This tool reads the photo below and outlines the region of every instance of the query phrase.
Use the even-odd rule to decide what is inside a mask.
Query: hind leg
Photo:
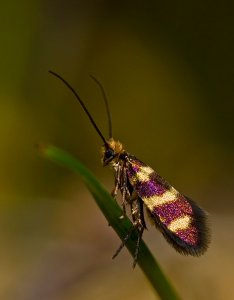
[[[134,256],[133,265],[133,269],[136,265],[140,248],[140,241],[141,243],[143,233],[146,227],[144,218],[143,209],[142,203],[143,203],[141,199],[137,197],[137,199],[133,200],[130,204],[131,209],[131,213],[133,222],[133,226],[132,226],[123,240],[121,244],[115,253],[112,258],[115,258],[120,252],[130,238],[133,231],[136,230],[138,234],[136,246]]]

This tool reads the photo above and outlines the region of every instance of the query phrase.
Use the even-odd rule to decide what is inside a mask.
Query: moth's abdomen
[[[131,158],[128,170],[128,177],[131,184],[148,209],[152,218],[167,240],[178,251],[184,254],[199,255],[203,253],[207,248],[208,241],[207,236],[207,229],[204,211],[197,206],[194,202],[181,194],[154,172],[154,170],[135,158]]]

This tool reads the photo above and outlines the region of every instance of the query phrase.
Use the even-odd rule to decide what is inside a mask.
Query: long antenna
[[[108,119],[109,136],[110,139],[112,136],[112,126],[111,115],[109,106],[108,101],[104,88],[100,82],[92,75],[89,76],[95,81],[95,82],[99,87],[100,89],[105,103],[106,111]]]
[[[106,140],[97,126],[95,122],[85,105],[78,94],[70,84],[62,77],[58,74],[50,70],[48,72],[56,77],[62,81],[71,91],[75,96],[77,100],[78,100],[89,119],[97,132],[103,141],[105,145],[106,144],[107,144]]]

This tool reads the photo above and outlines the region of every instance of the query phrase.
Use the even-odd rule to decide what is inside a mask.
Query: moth
[[[107,140],[102,134],[88,110],[78,94],[70,84],[64,78],[52,71],[48,71],[53,75],[62,81],[71,91],[79,102],[99,136],[103,140],[102,153],[102,164],[105,166],[109,165],[113,168],[115,180],[114,188],[111,194],[115,199],[119,190],[121,192],[123,213],[122,218],[126,215],[126,206],[129,205],[133,224],[131,231],[126,235],[113,257],[116,257],[131,236],[132,231],[135,229],[138,235],[133,264],[133,268],[136,265],[139,252],[140,243],[143,233],[146,228],[146,224],[144,214],[145,209],[149,216],[168,242],[180,253],[185,255],[200,256],[207,250],[209,241],[209,232],[207,227],[206,212],[199,207],[194,201],[179,192],[149,166],[137,158],[126,151],[122,143],[112,137],[112,127],[110,111],[106,95],[103,87],[95,77],[91,76],[101,90],[105,104],[108,118],[109,128],[109,137]]]

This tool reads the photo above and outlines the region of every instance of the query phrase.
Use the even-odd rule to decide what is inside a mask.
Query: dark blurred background
[[[100,92],[88,74],[94,74],[104,85],[110,102],[115,137],[123,142],[127,150],[151,166],[179,190],[192,198],[208,211],[212,236],[212,242],[207,253],[202,258],[184,257],[176,253],[153,227],[145,234],[145,240],[178,291],[184,299],[234,299],[233,284],[234,239],[232,230],[234,223],[233,176],[234,56],[234,5],[229,1],[100,1],[60,1],[2,1],[0,8],[1,42],[0,53],[0,125],[1,146],[0,151],[0,240],[0,298],[8,300],[47,300],[100,299],[104,300],[131,299],[156,299],[153,290],[138,267],[133,271],[131,267],[132,259],[126,249],[112,262],[111,257],[121,242],[106,221],[89,193],[77,175],[40,157],[34,147],[35,143],[42,142],[56,145],[72,153],[91,169],[109,191],[114,184],[111,170],[102,168],[99,157],[101,141],[74,97],[57,79],[47,73],[50,68],[66,78],[78,91],[104,134],[108,134],[107,119]]]

